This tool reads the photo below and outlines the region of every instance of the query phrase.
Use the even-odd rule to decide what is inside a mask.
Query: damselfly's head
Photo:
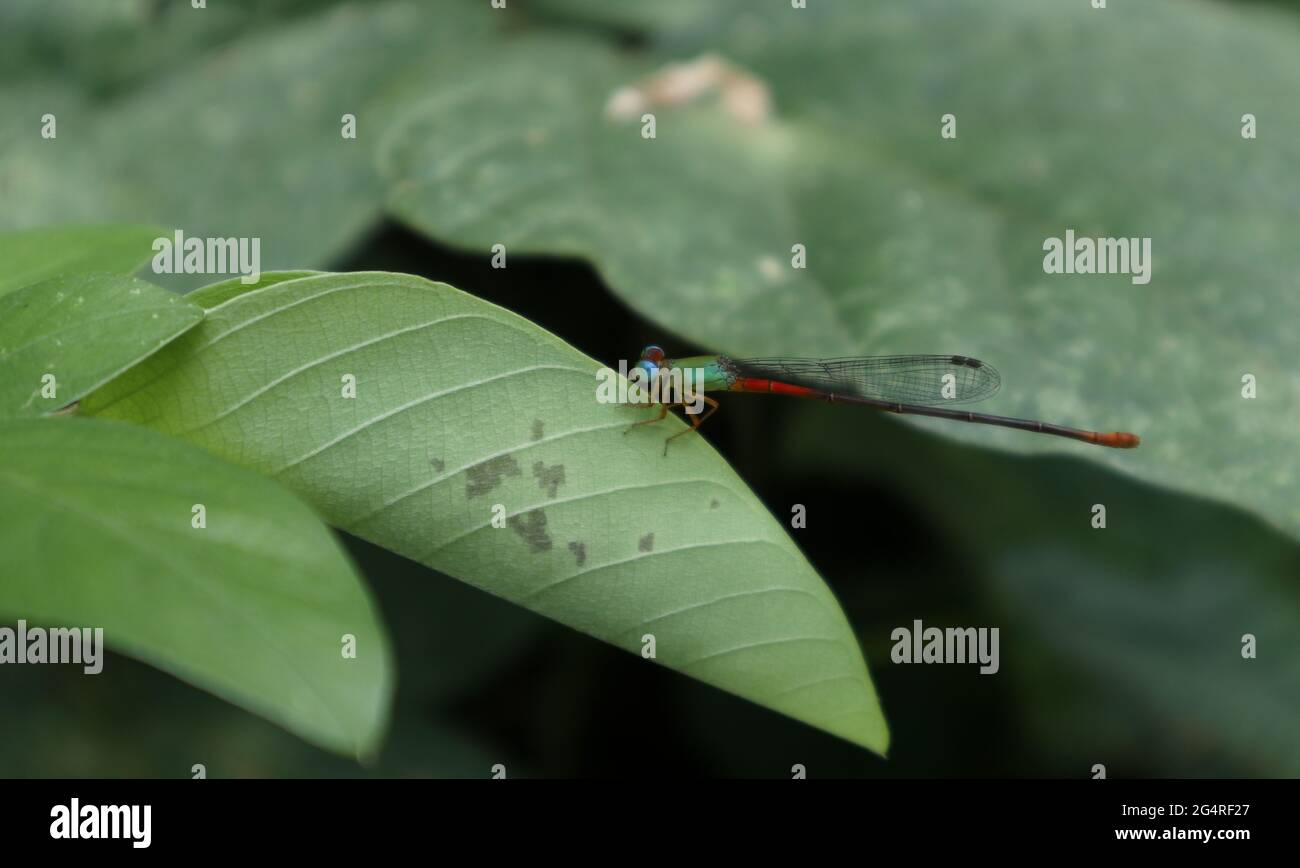
[[[660,364],[664,359],[665,355],[663,349],[656,345],[649,345],[643,349],[637,366],[643,370],[651,382],[658,374]]]

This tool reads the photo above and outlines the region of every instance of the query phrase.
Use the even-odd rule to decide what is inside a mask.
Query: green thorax
[[[688,370],[693,368],[696,387],[709,391],[728,390],[734,381],[736,375],[725,360],[718,356],[697,356],[666,360],[660,368]]]

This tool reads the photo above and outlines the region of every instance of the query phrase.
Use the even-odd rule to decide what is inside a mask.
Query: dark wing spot
[[[585,543],[574,541],[568,542],[568,549],[575,555],[577,567],[581,567],[585,564],[586,558],[586,547]]]
[[[654,543],[654,533],[651,532],[640,539],[638,545],[639,550],[643,552],[648,552],[652,551]]]
[[[710,509],[715,509],[719,507],[720,503],[717,499],[712,499],[710,505]]]
[[[445,462],[438,458],[433,458],[430,462],[436,472],[442,472],[445,468]]]
[[[552,541],[547,531],[547,519],[543,510],[537,509],[520,516],[512,516],[507,519],[507,525],[524,539],[528,546],[531,553],[536,554],[548,551],[552,548]]]
[[[535,419],[532,426],[532,439],[536,441],[542,439],[544,435],[544,424],[542,419]]]
[[[548,497],[555,498],[558,487],[565,482],[565,466],[561,463],[548,468],[540,460],[533,464],[533,473],[540,487],[547,491]]]
[[[470,498],[486,494],[498,486],[505,476],[520,476],[519,466],[513,456],[505,455],[484,462],[467,469],[466,496]]]

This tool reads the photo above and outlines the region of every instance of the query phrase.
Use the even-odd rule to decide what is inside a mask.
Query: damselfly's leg
[[[708,409],[699,414],[690,413],[688,410],[687,415],[692,427],[669,436],[665,441],[664,452],[666,457],[668,445],[673,439],[698,430],[705,420],[715,412],[719,408],[719,403],[715,400],[705,396],[701,396],[704,403],[708,405]]]
[[[662,421],[667,416],[669,409],[669,405],[662,403],[659,407],[659,414],[652,418],[639,421],[631,424],[623,433],[625,435],[635,428],[642,425],[651,424]]]

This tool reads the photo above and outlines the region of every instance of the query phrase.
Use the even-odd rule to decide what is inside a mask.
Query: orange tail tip
[[[1094,442],[1100,445],[1115,448],[1129,449],[1138,447],[1141,441],[1139,436],[1128,432],[1112,432],[1108,433],[1098,433]]]

